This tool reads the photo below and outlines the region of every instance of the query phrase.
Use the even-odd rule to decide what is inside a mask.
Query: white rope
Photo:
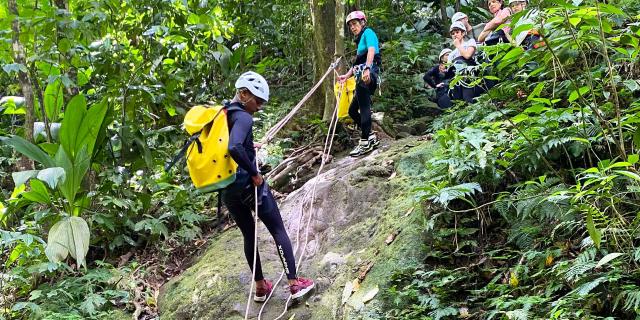
[[[298,273],[301,269],[304,256],[308,243],[310,223],[313,216],[313,209],[316,193],[318,178],[323,169],[330,154],[338,122],[337,112],[341,94],[344,83],[343,83],[339,94],[337,98],[336,104],[330,123],[323,150],[320,167],[319,168],[314,179],[311,191],[308,191],[303,195],[300,207],[301,214],[296,232],[296,245],[294,252],[298,250],[300,242],[299,239],[301,227],[304,215],[304,203],[310,203],[308,218],[305,227],[305,242],[298,261],[296,265]],[[290,294],[287,300],[286,300],[283,312],[276,318],[273,320],[280,320],[287,312],[289,303],[292,299]],[[261,320],[262,313],[274,290],[272,290],[260,310],[258,316],[258,320]],[[284,270],[274,285],[274,289],[278,285],[285,275]],[[336,63],[340,60],[339,58]]]
[[[255,282],[256,266],[257,255],[258,237],[258,186],[254,186],[254,238],[253,262],[251,282],[248,296],[244,319],[248,320],[248,317],[251,304],[251,298],[253,291],[253,286]],[[256,162],[256,169],[259,170],[257,159]],[[256,288],[257,291],[257,285]]]
[[[317,89],[322,83],[329,73],[337,67],[342,57],[338,57],[335,62],[331,64],[327,70],[321,78],[298,103],[291,111],[267,132],[261,141],[261,143],[265,144],[271,141],[275,136],[293,117],[299,110],[302,106],[311,96]]]

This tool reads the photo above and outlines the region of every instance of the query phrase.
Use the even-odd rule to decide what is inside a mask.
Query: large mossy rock
[[[383,319],[384,314],[380,299],[390,284],[390,277],[396,271],[419,264],[422,260],[422,211],[415,201],[412,189],[430,154],[431,144],[413,138],[393,142],[361,159],[346,158],[332,163],[325,173],[308,182],[300,189],[292,193],[280,204],[281,212],[298,259],[305,243],[307,243],[304,259],[299,266],[299,275],[316,279],[317,286],[313,294],[304,302],[291,305],[282,319],[290,319],[295,313],[295,319]],[[164,286],[159,297],[160,319],[243,319],[251,276],[243,254],[243,241],[239,230],[233,228],[213,240],[207,252],[190,268]],[[264,274],[269,279],[277,280],[282,269],[272,238],[264,226],[260,223],[259,242]],[[275,294],[265,307],[260,319],[274,319],[281,314],[288,296],[284,279],[276,289]],[[359,276],[365,278],[347,299],[343,298],[345,285],[353,282]],[[315,185],[316,196],[307,239],[306,227],[310,212],[308,199]],[[250,318],[255,319],[262,305],[252,302]],[[363,301],[364,297],[373,293],[377,288],[380,292],[369,301]]]

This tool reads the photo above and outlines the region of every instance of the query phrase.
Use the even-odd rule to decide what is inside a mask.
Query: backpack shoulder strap
[[[228,111],[245,111],[243,108],[236,103],[233,103],[233,104],[230,102],[225,100],[223,103],[224,108]]]

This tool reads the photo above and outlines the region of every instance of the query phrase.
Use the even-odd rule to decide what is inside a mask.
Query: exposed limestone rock
[[[418,264],[422,260],[421,245],[423,237],[420,223],[422,212],[414,200],[411,182],[421,174],[430,153],[430,142],[422,142],[413,138],[394,142],[361,159],[345,158],[332,163],[326,172],[308,182],[301,188],[291,193],[280,205],[284,221],[296,252],[296,257],[300,257],[302,247],[307,243],[305,256],[299,267],[299,275],[316,279],[317,286],[314,293],[305,302],[293,305],[282,319],[289,319],[295,313],[295,319],[384,319],[379,299],[389,287],[390,277],[395,271]],[[232,229],[217,237],[197,263],[163,287],[159,300],[161,319],[243,319],[251,275],[242,252],[242,238],[238,229]],[[261,223],[259,241],[264,273],[268,279],[277,280],[282,269],[271,236]],[[261,319],[273,319],[282,313],[289,292],[283,280],[266,306]],[[306,229],[310,211],[301,209],[313,188],[316,182],[316,198],[307,238]],[[345,283],[351,283],[354,287],[346,302],[342,303]],[[261,305],[251,301],[251,318],[256,319]],[[398,234],[392,243],[384,243],[391,232]]]

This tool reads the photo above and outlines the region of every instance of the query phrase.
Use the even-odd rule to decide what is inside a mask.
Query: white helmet
[[[445,54],[449,54],[453,51],[451,49],[447,48],[446,48],[442,50],[441,51],[438,57],[438,61],[439,59],[440,61]]]
[[[452,22],[456,22],[462,19],[467,18],[467,15],[464,13],[460,12],[456,12],[452,17],[451,20]]]
[[[249,71],[244,73],[239,77],[235,83],[235,88],[238,89],[246,88],[255,96],[267,102],[269,99],[269,87],[264,77],[259,74],[252,71]]]
[[[509,5],[510,5],[517,2],[529,2],[526,0],[509,0]]]
[[[463,23],[459,21],[456,21],[451,24],[450,29],[449,31],[451,32],[455,29],[459,29],[466,33],[466,29]]]

